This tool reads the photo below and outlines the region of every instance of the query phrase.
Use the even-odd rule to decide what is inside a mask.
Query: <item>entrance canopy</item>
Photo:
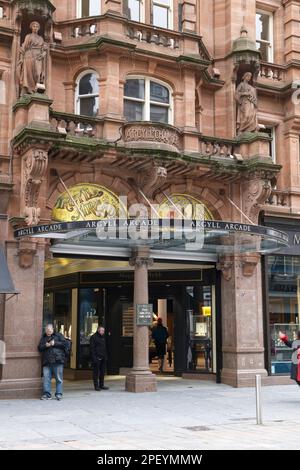
[[[15,288],[8,268],[5,255],[3,250],[1,246],[0,247],[0,294],[8,294],[15,295],[19,293]]]
[[[118,249],[123,248],[131,249],[143,245],[149,246],[153,252],[160,250],[171,252],[189,252],[219,255],[238,253],[259,253],[263,254],[272,253],[289,245],[287,235],[283,232],[267,227],[236,222],[230,222],[209,220],[175,219],[117,219],[94,220],[71,222],[59,222],[43,225],[21,228],[15,231],[14,235],[18,240],[25,237],[46,238],[73,245],[75,254],[76,247],[83,246],[88,246],[96,248],[107,247]]]

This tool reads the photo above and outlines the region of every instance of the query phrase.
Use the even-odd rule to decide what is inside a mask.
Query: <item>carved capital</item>
[[[31,149],[23,156],[23,163],[24,199],[24,214],[26,218],[25,220],[28,225],[33,225],[38,223],[40,218],[40,209],[38,206],[38,199],[41,185],[47,170],[48,162],[48,154],[45,150],[39,149]]]
[[[241,256],[241,264],[243,275],[246,277],[252,277],[258,264],[260,261],[260,255],[258,254],[245,255],[247,254]]]
[[[133,250],[131,258],[129,260],[129,265],[131,266],[138,267],[145,266],[148,268],[152,266],[154,262],[152,258],[149,257],[149,248],[147,247],[141,247],[134,250]]]
[[[225,258],[220,258],[219,262],[217,265],[217,269],[222,272],[223,277],[225,280],[226,281],[230,281],[232,277],[233,271],[233,260],[228,257],[223,257]]]

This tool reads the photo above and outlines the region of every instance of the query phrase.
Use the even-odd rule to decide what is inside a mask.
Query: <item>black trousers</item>
[[[105,366],[105,359],[103,358],[100,360],[99,360],[93,364],[93,377],[94,387],[96,388],[100,388],[104,386]]]

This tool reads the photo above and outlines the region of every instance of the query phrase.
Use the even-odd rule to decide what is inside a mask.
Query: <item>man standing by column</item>
[[[104,378],[106,365],[107,355],[105,335],[105,330],[103,326],[99,326],[96,333],[91,337],[90,342],[90,352],[93,364],[93,378],[94,386],[96,391],[107,390],[110,388],[104,386]]]
[[[56,383],[56,391],[55,396],[58,401],[62,400],[63,392],[63,370],[66,357],[67,342],[63,335],[55,332],[52,323],[46,326],[44,335],[42,337],[38,346],[38,350],[42,354],[43,372],[43,394],[41,398],[43,400],[47,400],[51,399],[51,384],[52,376],[54,376]]]

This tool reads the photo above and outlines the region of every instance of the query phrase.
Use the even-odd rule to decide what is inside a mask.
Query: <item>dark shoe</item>
[[[95,391],[101,391],[101,388],[99,387],[95,387]]]
[[[61,401],[62,399],[62,395],[56,395],[56,399],[57,401]]]
[[[46,394],[44,394],[43,396],[42,394],[41,400],[51,400],[52,398],[52,397]]]
[[[109,390],[109,387],[104,386],[99,388],[102,390]]]

